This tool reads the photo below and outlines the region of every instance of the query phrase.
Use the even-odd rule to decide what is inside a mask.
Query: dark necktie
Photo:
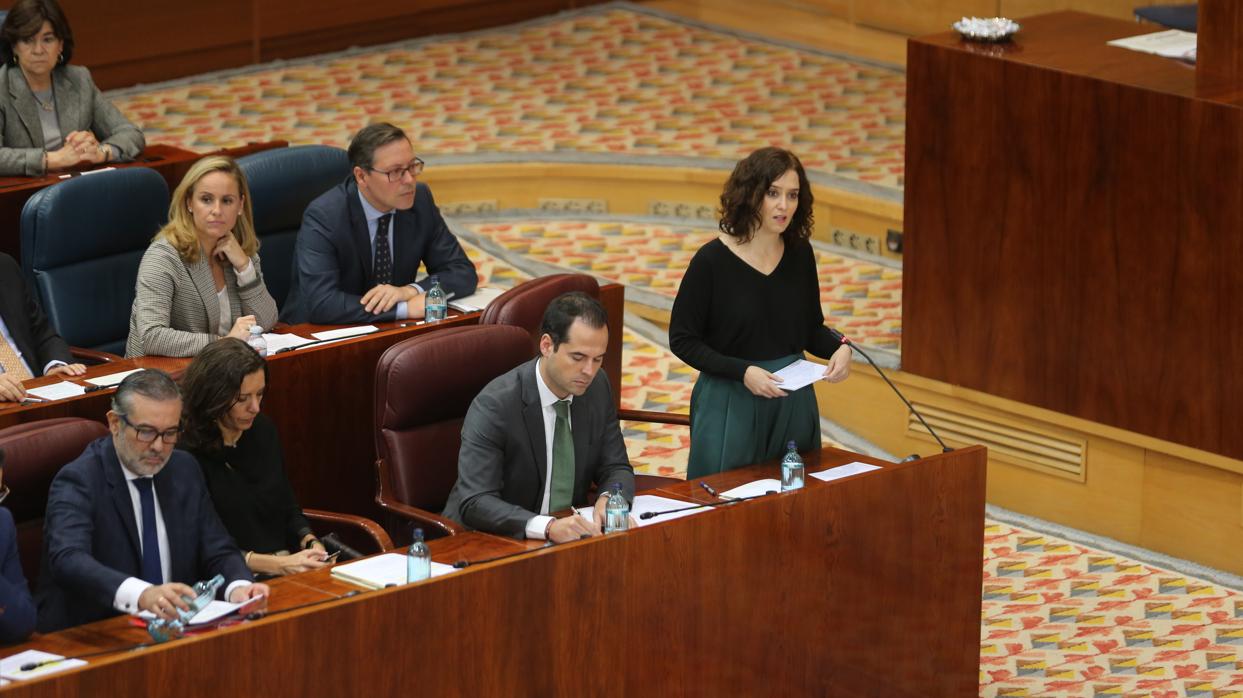
[[[569,421],[570,402],[566,400],[561,400],[553,404],[556,414],[553,438],[552,457],[552,472],[550,486],[549,512],[558,511],[568,508],[572,503],[575,475],[574,446]]]
[[[153,480],[149,478],[138,478],[132,481],[139,491],[142,517],[141,525],[142,537],[142,549],[141,578],[155,585],[159,585],[164,583],[161,567],[154,500],[154,496],[152,488]]]
[[[377,227],[374,245],[374,275],[376,285],[386,285],[391,283],[392,275],[392,259],[388,233],[392,214],[385,214],[378,219]]]

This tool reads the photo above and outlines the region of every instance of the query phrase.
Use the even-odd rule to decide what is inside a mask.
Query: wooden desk
[[[476,324],[481,313],[455,314],[437,325],[399,327],[400,323],[379,323],[380,332],[269,357],[269,386],[262,409],[273,419],[281,433],[289,479],[303,507],[358,514],[379,521],[383,516],[375,502],[375,459],[373,413],[375,367],[384,351],[400,341],[441,328]],[[55,402],[25,406],[0,403],[0,428],[46,418],[72,416],[103,421],[113,391],[109,389]],[[609,315],[610,338],[605,368],[619,401],[624,287],[611,283],[601,288],[601,299]],[[145,357],[89,368],[88,377],[138,368],[158,368],[177,374],[189,363],[189,359]],[[286,330],[305,337],[332,326],[298,325]],[[59,381],[56,377],[27,381],[27,387]]]
[[[0,177],[0,251],[11,255],[20,262],[20,216],[25,203],[39,190],[60,183],[63,175],[68,174],[73,177],[84,176],[81,171],[51,173],[41,177]],[[106,167],[123,168],[139,166],[154,169],[164,178],[171,193],[180,182],[192,164],[205,154],[161,144],[148,145],[141,155],[132,162],[124,163],[111,163]],[[288,146],[288,141],[274,141],[248,144],[244,146],[216,151],[207,154],[223,154],[234,158],[268,149]]]
[[[562,545],[467,569],[416,585],[341,597],[351,587],[332,580],[324,570],[277,582],[271,607],[278,611],[310,600],[322,603],[137,652],[91,659],[89,666],[6,689],[13,696],[148,695],[172,691],[188,697],[230,695],[515,695],[548,696],[705,695],[964,696],[978,691],[985,455],[978,446],[825,484],[808,476],[806,489],[746,502],[628,532]],[[146,633],[116,618],[34,640],[4,653],[33,647],[70,655],[143,641]],[[518,550],[521,544],[475,533],[433,541],[434,560],[447,563]],[[807,458],[809,472],[866,457],[827,448]],[[720,487],[751,478],[776,476],[773,464],[707,479]],[[689,482],[663,494],[702,497]]]
[[[908,62],[902,367],[907,372],[1237,459],[1243,458],[1243,371],[1237,370],[1243,336],[1243,267],[1243,84],[1198,83],[1193,69],[1178,62],[1104,45],[1109,40],[1152,31],[1149,27],[1072,12],[1025,18],[1013,45],[974,45],[947,33],[910,40]]]

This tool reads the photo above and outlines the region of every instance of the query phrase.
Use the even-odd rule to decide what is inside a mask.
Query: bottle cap
[[[263,327],[256,325],[252,325],[250,329],[250,335],[261,335],[263,332]]]
[[[793,451],[797,450],[797,445],[795,441],[792,440],[787,443],[787,449]]]

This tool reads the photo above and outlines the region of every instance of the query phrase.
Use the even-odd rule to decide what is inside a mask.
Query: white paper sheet
[[[386,553],[376,556],[335,566],[331,570],[331,575],[346,582],[372,589],[380,589],[391,585],[400,586],[406,584],[407,570],[406,555],[397,553]],[[434,578],[457,571],[453,566],[440,563],[431,562],[431,577]]]
[[[448,302],[448,307],[466,313],[480,311],[484,309],[497,297],[503,293],[505,289],[486,287],[476,288],[475,294],[458,299],[453,299]]]
[[[810,475],[825,482],[853,475],[880,469],[880,466],[859,462],[857,461],[815,473]]]
[[[227,602],[219,600],[212,600],[209,604],[192,619],[188,625],[193,626],[200,625],[214,621],[233,612],[243,604]],[[136,615],[148,621],[156,618],[155,614],[148,611],[143,611]]]
[[[378,331],[377,327],[373,325],[360,326],[350,327],[313,333],[312,336],[317,340],[334,340],[373,333]]]
[[[86,392],[86,387],[67,381],[64,381],[26,390],[28,394],[48,400],[57,400],[82,395]]]
[[[710,509],[710,507],[699,507],[651,518],[646,520],[642,519],[641,515],[647,512],[656,512],[671,511],[693,506],[692,502],[681,501],[653,495],[636,495],[632,503],[631,514],[638,527],[642,527],[665,521],[701,513]],[[593,507],[584,507],[576,510],[584,517],[590,520],[593,515]]]
[[[124,378],[131,374],[136,373],[145,369],[132,369],[134,370],[125,371],[92,378],[84,379],[93,385],[109,387],[117,385],[124,380]]]
[[[264,337],[267,344],[269,356],[276,353],[276,352],[286,348],[294,348],[316,341],[312,339],[305,338],[295,334],[264,333]]]
[[[0,660],[0,675],[6,679],[19,680],[25,680],[34,678],[76,667],[86,665],[85,661],[78,659],[65,659],[60,655],[52,654],[37,650],[27,650]],[[49,664],[30,671],[22,671],[21,668],[24,664],[41,662],[49,660],[64,660]]]
[[[824,365],[801,359],[773,373],[783,380],[778,387],[785,391],[794,391],[811,384],[823,378],[826,369]]]
[[[755,481],[736,487],[720,494],[726,497],[741,498],[762,495],[770,492],[780,492],[781,488],[781,480],[769,478]]]
[[[1107,42],[1108,45],[1170,58],[1187,59],[1194,61],[1196,56],[1197,40],[1197,33],[1172,29],[1143,35],[1128,37]]]

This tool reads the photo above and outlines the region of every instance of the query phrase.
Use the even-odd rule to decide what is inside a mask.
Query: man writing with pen
[[[480,531],[561,543],[600,533],[608,494],[615,483],[620,484],[625,498],[634,499],[634,474],[626,453],[607,377],[600,371],[608,343],[607,314],[598,301],[582,293],[567,293],[554,300],[543,315],[540,355],[491,381],[472,402],[464,421],[457,482],[451,492],[443,515]],[[591,519],[576,515],[554,518],[548,514],[587,504],[587,492],[594,481],[598,494]]]

